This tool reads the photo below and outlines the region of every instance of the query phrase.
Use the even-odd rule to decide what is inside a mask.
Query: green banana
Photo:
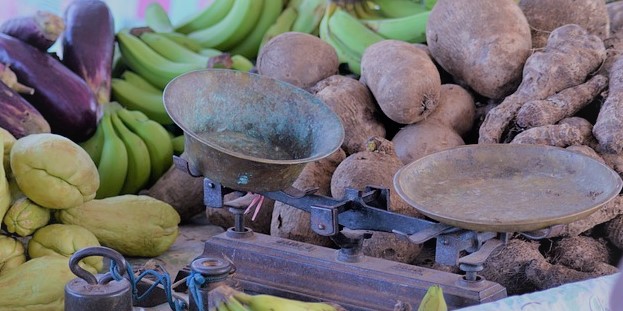
[[[139,75],[131,71],[127,70],[121,74],[121,78],[137,87],[149,92],[156,93],[154,94],[162,95],[163,91],[157,88],[151,84],[149,82]]]
[[[376,9],[378,6],[374,5],[371,1],[367,0],[362,0],[364,1],[354,3],[354,12],[356,17],[361,20],[372,19],[376,19],[383,18],[386,16],[381,15],[380,11]]]
[[[238,44],[235,47],[230,49],[230,54],[238,54],[248,58],[255,58],[257,55],[264,35],[267,31],[275,22],[280,15],[283,7],[283,0],[264,0],[264,4],[258,21],[252,31]],[[318,0],[322,2],[326,0]]]
[[[371,20],[362,20],[361,22],[367,27],[385,38],[399,40],[414,43],[422,43],[426,41],[426,25],[431,11],[424,11],[424,12],[404,17],[398,18]]]
[[[384,17],[391,18],[396,18],[405,17],[420,13],[427,11],[427,9],[424,4],[419,1],[403,0],[373,0],[373,3],[378,6],[378,10]]]
[[[184,34],[179,33],[175,32],[165,32],[159,34],[183,46],[192,51],[197,53],[198,52],[202,49],[202,46],[198,42],[194,40],[189,38]]]
[[[173,147],[171,139],[166,129],[158,123],[150,119],[140,111],[132,111],[125,109],[119,109],[117,114],[121,120],[130,130],[141,138],[145,143],[149,152],[151,169],[150,172],[149,184],[153,183],[171,167],[173,159]]]
[[[89,155],[93,161],[96,166],[99,164],[104,142],[104,136],[102,122],[99,122],[95,132],[89,139],[79,144]]]
[[[233,6],[226,16],[220,21],[214,25],[188,34],[189,37],[200,42],[203,47],[210,48],[215,48],[226,52],[240,42],[248,35],[255,26],[261,13],[264,0],[236,0]]]
[[[131,70],[142,76],[152,84],[159,88],[163,89],[172,79],[184,73],[205,68],[205,66],[200,66],[196,64],[180,63],[173,62],[165,58],[153,50],[145,43],[138,38],[132,35],[126,30],[122,30],[117,33],[117,39],[122,56],[125,62]]]
[[[343,42],[339,41],[329,29],[329,19],[333,13],[337,9],[337,5],[333,3],[329,3],[327,7],[325,15],[323,18],[319,27],[319,35],[322,40],[328,43],[335,49],[339,59],[340,63],[346,63],[350,71],[356,74],[360,74],[361,70],[361,56],[348,48]]]
[[[237,291],[233,296],[236,299],[245,305],[251,310],[256,311],[336,311],[336,307],[326,303],[316,302],[305,302],[283,298],[281,297],[264,294],[254,295],[249,295],[245,293]]]
[[[437,0],[424,0],[424,5],[427,10],[432,10],[433,8],[436,4]]]
[[[112,113],[111,119],[115,130],[117,134],[122,140],[127,150],[128,158],[128,165],[126,177],[123,186],[120,191],[120,194],[136,194],[145,187],[149,180],[151,167],[150,160],[149,151],[144,141],[137,135],[128,129],[120,119],[116,113]],[[123,109],[120,105],[117,109]]]
[[[183,154],[185,141],[185,137],[183,134],[172,138],[173,139],[171,139],[174,152],[174,155],[178,155],[179,156],[182,152]]]
[[[106,104],[104,115],[101,120],[104,138],[104,142],[102,148],[102,152],[98,166],[97,166],[100,179],[100,185],[96,193],[96,199],[100,199],[118,195],[122,188],[127,174],[128,164],[128,157],[127,150],[123,141],[116,133],[112,124],[112,113],[110,107]]]
[[[434,285],[429,287],[420,304],[417,311],[448,311],[447,305],[444,298],[442,288],[438,285]]]
[[[198,54],[209,57],[214,57],[223,54],[223,52],[219,50],[210,48],[204,48],[206,49],[201,49],[198,53]]]
[[[157,2],[152,2],[145,7],[144,17],[145,23],[148,27],[157,32],[173,32],[173,26],[165,9]]]
[[[282,12],[276,20],[274,24],[269,27],[265,33],[260,44],[260,49],[269,41],[276,36],[283,33],[290,31],[293,24],[298,16],[297,10],[293,7],[286,7]]]
[[[156,93],[144,90],[122,79],[112,78],[111,81],[111,89],[113,98],[127,108],[131,110],[138,110],[142,112],[151,119],[163,125],[172,124],[173,122],[165,109],[162,96],[162,92]]]
[[[323,16],[327,5],[327,0],[302,0],[296,8],[298,13],[297,17],[290,30],[296,32],[301,32],[310,34],[318,27]]]
[[[214,0],[210,5],[201,11],[194,15],[190,16],[175,27],[175,31],[183,34],[187,34],[192,32],[210,27],[221,21],[231,10],[234,4],[235,0]]]
[[[368,46],[385,39],[381,36],[368,28],[358,19],[338,6],[330,16],[328,22],[328,26],[330,31],[337,39],[345,44],[348,48],[352,50],[360,57],[361,57]]]
[[[146,32],[140,35],[140,39],[144,42],[151,48],[162,56],[174,62],[181,63],[191,63],[202,64],[203,66],[207,66],[208,58],[193,51],[157,33]]]
[[[247,58],[241,55],[232,55],[231,58],[232,64],[231,68],[235,70],[246,72],[250,71],[254,68],[254,64]]]

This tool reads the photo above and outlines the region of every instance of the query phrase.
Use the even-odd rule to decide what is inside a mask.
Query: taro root
[[[532,48],[537,49],[544,47],[551,31],[561,26],[569,24],[576,24],[586,29],[589,33],[597,36],[602,39],[609,37],[610,27],[608,12],[605,1],[594,0],[520,0],[519,5],[525,16],[530,26],[532,42]]]
[[[340,118],[344,127],[345,135],[342,147],[348,156],[362,149],[363,145],[368,138],[374,136],[385,137],[386,132],[383,124],[380,120],[375,102],[368,88],[362,83],[352,78],[339,75],[334,75],[319,82],[310,89],[313,94],[329,106]]]
[[[440,91],[440,100],[438,105],[432,113],[428,116],[427,120],[432,119],[438,120],[443,124],[455,130],[461,136],[465,135],[472,127],[474,123],[476,108],[473,96],[461,86],[454,84],[442,84]]]
[[[338,165],[331,179],[331,193],[334,198],[343,198],[346,188],[351,188],[362,190],[367,186],[376,186],[390,189],[390,194],[396,193],[393,183],[393,176],[403,165],[396,155],[392,143],[384,138],[372,137],[367,142],[368,149],[349,156]],[[421,250],[421,246],[397,237],[392,233],[373,231],[372,238],[364,241],[364,254],[375,256],[408,263],[412,262]],[[391,211],[416,217],[420,215],[416,210],[405,202],[397,195],[391,195],[389,210]]]
[[[431,11],[426,28],[426,41],[431,54],[436,62],[456,79],[464,82],[477,93],[485,97],[499,99],[511,93],[517,86],[521,79],[523,65],[530,54],[531,45],[530,28],[524,15],[513,0],[497,0],[494,5],[488,0],[457,1],[453,0],[439,0]]]
[[[551,261],[554,263],[562,264],[570,268],[580,271],[588,272],[603,271],[604,273],[608,271],[616,272],[618,268],[610,265],[611,257],[610,251],[604,240],[598,240],[588,236],[576,236],[561,239],[555,242],[550,255],[552,257]]]
[[[439,102],[441,82],[439,72],[432,60],[423,50],[403,41],[393,40],[384,40],[371,45],[366,49],[361,61],[361,78],[370,89],[383,113],[392,121],[402,124],[411,124],[423,120],[435,109]]]
[[[487,259],[484,264],[484,268],[480,273],[484,278],[490,281],[499,283],[506,288],[508,295],[522,294],[535,291],[535,287],[526,277],[525,270],[532,260],[537,260],[544,261],[545,259],[539,251],[539,243],[534,241],[526,241],[516,238],[510,240],[507,245],[493,252]]]
[[[430,154],[455,147],[465,144],[463,140],[459,134],[449,126],[442,124],[437,119],[427,119],[427,120],[406,126],[399,130],[392,139],[397,155],[403,164],[407,164],[425,156]]]
[[[257,59],[257,69],[259,74],[268,76],[294,85],[303,88],[309,88],[319,81],[333,75],[338,73],[339,62],[337,54],[333,47],[316,36],[308,34],[296,32],[287,32],[274,37],[268,41],[260,50]]]

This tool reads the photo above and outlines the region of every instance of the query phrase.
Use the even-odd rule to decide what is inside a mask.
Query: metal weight
[[[78,251],[70,258],[69,263],[70,270],[78,277],[67,283],[65,287],[65,296],[64,311],[132,311],[132,302],[131,283],[125,278],[116,281],[110,273],[94,275],[80,267],[78,264],[83,258],[91,256],[103,256],[111,259],[115,262],[120,276],[126,273],[125,260],[122,255],[112,249],[104,247],[88,247]]]
[[[200,275],[205,279],[205,283],[195,289],[197,290],[196,296],[201,299],[201,306],[198,306],[199,302],[194,297],[192,293],[189,296],[189,311],[209,310],[209,302],[208,293],[213,289],[221,285],[231,285],[235,288],[235,284],[230,284],[231,280],[229,277],[235,270],[231,263],[223,259],[215,257],[202,257],[194,260],[191,264],[191,271]]]

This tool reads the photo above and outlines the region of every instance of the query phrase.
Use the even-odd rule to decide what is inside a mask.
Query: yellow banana
[[[223,19],[214,25],[188,34],[189,38],[199,41],[203,47],[210,48],[215,48],[223,51],[227,51],[239,43],[242,39],[248,35],[255,26],[261,13],[264,0],[235,0],[233,7]]]
[[[122,109],[117,111],[118,116],[127,128],[140,137],[145,143],[149,152],[151,171],[149,183],[153,183],[169,169],[172,164],[173,158],[173,147],[170,136],[165,128],[158,123],[150,119],[140,111],[131,111],[126,109]]]
[[[162,89],[174,78],[184,73],[205,68],[205,66],[200,66],[196,64],[182,63],[173,62],[163,57],[138,38],[132,35],[126,30],[122,30],[117,33],[117,39],[119,48],[125,64],[133,71],[140,75],[157,87]]]
[[[100,179],[100,185],[96,193],[96,199],[100,199],[118,195],[122,188],[127,174],[128,162],[128,154],[124,143],[117,135],[112,124],[112,113],[110,108],[106,105],[103,118],[101,120],[104,139],[104,143],[102,148],[102,152],[98,166],[98,171]]]
[[[242,292],[237,292],[232,296],[245,305],[251,310],[256,311],[336,311],[336,307],[326,303],[314,302],[303,302],[265,294],[255,295],[249,295]]]
[[[208,58],[193,51],[157,33],[150,32],[146,32],[140,35],[140,39],[144,42],[151,48],[162,56],[174,62],[181,63],[197,63],[195,64],[206,66],[208,61]]]
[[[104,138],[103,127],[102,122],[100,121],[93,136],[87,140],[79,144],[89,155],[93,161],[96,167],[99,163],[102,152],[104,142]]]
[[[148,27],[157,32],[173,32],[173,26],[165,9],[157,2],[152,2],[145,7],[144,17],[145,23]]]
[[[116,78],[111,78],[111,84],[112,96],[114,100],[119,102],[125,107],[131,110],[137,110],[142,112],[151,119],[163,125],[173,124],[173,122],[165,109],[162,96],[162,92],[158,93],[147,91],[128,82],[122,79]]]
[[[225,302],[221,302],[217,305],[216,310],[217,311],[231,311],[227,306]]]
[[[124,184],[120,191],[120,194],[136,194],[146,186],[149,180],[151,167],[149,152],[145,143],[140,137],[129,130],[120,119],[116,113],[113,113],[111,117],[113,126],[117,134],[122,140],[127,150],[128,158],[128,164],[127,173]],[[120,105],[117,109],[123,109]]]
[[[264,4],[257,23],[251,32],[238,44],[235,47],[230,49],[230,54],[238,54],[248,58],[255,58],[257,55],[264,35],[267,31],[275,22],[280,15],[283,7],[283,0],[264,0]],[[324,0],[315,0],[318,1],[326,1]]]
[[[231,56],[232,64],[231,68],[235,70],[246,72],[248,72],[252,70],[254,66],[254,64],[247,58],[241,55],[233,55]]]
[[[163,36],[181,45],[194,52],[199,52],[202,48],[202,46],[198,42],[194,40],[189,38],[184,34],[179,33],[175,32],[167,32],[163,33],[159,33]]]
[[[404,17],[387,19],[367,20],[360,21],[367,27],[385,38],[399,40],[414,43],[422,43],[426,41],[426,26],[430,12],[431,11],[424,11],[424,12]]]
[[[266,44],[269,40],[280,34],[291,31],[292,26],[298,16],[297,10],[293,7],[288,6],[286,9],[284,9],[273,25],[268,28],[264,35],[260,44],[260,48]]]
[[[233,297],[229,297],[229,299],[225,301],[225,304],[230,311],[251,311],[251,309],[250,309],[245,306],[239,301],[234,297],[232,296]]]
[[[447,305],[444,298],[442,288],[438,285],[434,285],[429,287],[420,304],[417,311],[448,311]]]
[[[155,93],[161,95],[163,91],[157,88],[151,84],[149,82],[139,75],[131,71],[127,70],[123,72],[122,71],[121,78],[129,83],[130,83],[137,87],[149,92]]]
[[[223,54],[223,52],[219,50],[210,48],[204,48],[206,49],[201,49],[198,53],[198,54],[209,57],[214,57]]]
[[[175,27],[175,31],[183,34],[187,34],[192,32],[210,27],[221,21],[231,10],[234,4],[235,0],[214,0],[210,5],[201,11],[194,15],[190,16]]]
[[[296,32],[301,32],[310,34],[317,28],[318,28],[324,14],[327,4],[327,0],[302,0],[296,8],[298,13],[297,17],[290,30]]]

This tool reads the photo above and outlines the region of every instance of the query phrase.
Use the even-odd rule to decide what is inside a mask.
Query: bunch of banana
[[[149,118],[163,125],[168,125],[174,123],[164,108],[163,97],[163,91],[152,85],[141,76],[131,71],[126,70],[122,73],[120,78],[111,78],[111,84],[112,98],[128,109],[142,112]]]
[[[328,1],[329,0],[290,0],[284,9],[278,17],[265,33],[260,44],[260,48],[267,42],[274,37],[285,32],[299,32],[317,35],[320,22],[324,14]]]
[[[316,302],[304,302],[265,294],[255,295],[250,295],[236,290],[225,285],[222,285],[210,291],[209,296],[209,311],[301,311],[345,311],[345,309],[337,305],[328,303]]]
[[[360,61],[364,51],[370,45],[382,40],[389,39],[400,40],[412,43],[421,43],[426,41],[425,32],[429,14],[426,4],[420,1],[410,0],[333,0],[327,6],[319,28],[319,37],[335,48],[341,63],[346,63],[351,71],[360,74]],[[435,1],[428,0],[429,5]]]
[[[172,166],[173,147],[169,134],[163,126],[149,118],[140,111],[126,109],[114,101],[104,105],[104,114],[93,136],[81,144],[97,166],[100,179],[100,186],[96,194],[96,198],[104,198],[124,194],[135,194],[157,179]]]
[[[156,3],[149,5],[145,13],[145,20],[148,26],[157,32],[173,34],[169,35],[169,39],[179,39],[181,34],[194,42],[198,43],[200,47],[215,49],[249,59],[256,57],[265,33],[275,22],[282,12],[284,5],[284,0],[214,0],[211,4],[196,14],[187,18],[177,25],[172,25],[164,10]]]
[[[207,68],[224,68],[250,72],[254,65],[247,57],[238,54],[224,53],[217,49],[201,47],[196,41],[182,34],[173,32],[154,32],[150,30],[134,31],[138,29],[126,30],[118,31],[117,36],[121,56],[125,64],[134,72],[158,89],[163,90],[167,83],[174,78],[186,72]],[[148,115],[161,123],[159,118]],[[171,122],[165,119],[161,122]]]

